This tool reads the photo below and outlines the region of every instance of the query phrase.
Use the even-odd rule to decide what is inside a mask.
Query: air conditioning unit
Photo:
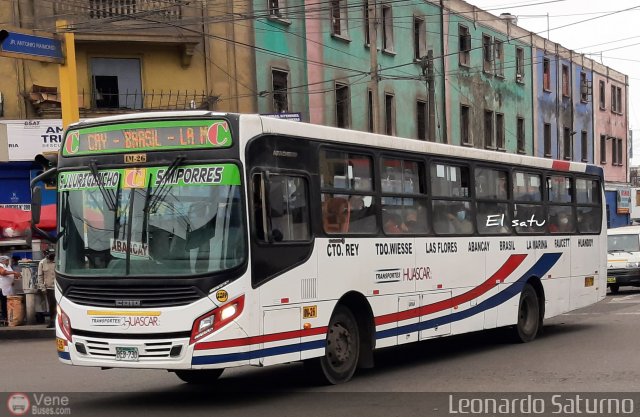
[[[522,82],[523,80],[523,74],[518,74],[520,73],[516,74],[516,81],[518,82]]]

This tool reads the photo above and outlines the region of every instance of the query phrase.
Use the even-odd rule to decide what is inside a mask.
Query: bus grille
[[[193,286],[155,287],[121,287],[99,286],[82,286],[74,285],[69,288],[65,296],[75,303],[82,305],[101,307],[111,307],[130,308],[139,307],[143,308],[152,307],[159,307],[182,306],[192,303],[206,296],[200,290]]]

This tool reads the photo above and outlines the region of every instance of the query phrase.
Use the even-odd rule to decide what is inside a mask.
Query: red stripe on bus
[[[524,260],[528,256],[525,254],[515,254],[510,256],[504,264],[489,278],[480,285],[467,292],[453,298],[416,308],[395,313],[392,313],[375,318],[375,325],[381,325],[401,321],[441,311],[454,307],[478,297],[484,294],[494,287],[499,283],[503,282]]]
[[[327,330],[327,326],[316,328],[297,330],[251,337],[207,342],[197,343],[194,349],[199,350],[215,349],[242,346],[265,343],[295,338],[312,336],[322,334],[326,334]]]
[[[556,170],[565,171],[569,171],[570,169],[570,162],[568,161],[564,161],[554,160],[552,164],[552,169]]]

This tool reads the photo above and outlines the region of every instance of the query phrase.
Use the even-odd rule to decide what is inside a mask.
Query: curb
[[[21,329],[18,327],[5,327],[0,329],[0,340],[8,340],[31,339],[55,339],[55,329],[51,328],[51,329],[46,328],[38,329]]]

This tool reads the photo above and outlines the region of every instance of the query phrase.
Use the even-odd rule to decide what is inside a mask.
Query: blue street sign
[[[18,58],[44,61],[49,62],[63,62],[62,44],[60,40],[50,37],[39,36],[16,32],[11,32],[3,30],[1,32],[4,38],[0,45],[0,55]]]

